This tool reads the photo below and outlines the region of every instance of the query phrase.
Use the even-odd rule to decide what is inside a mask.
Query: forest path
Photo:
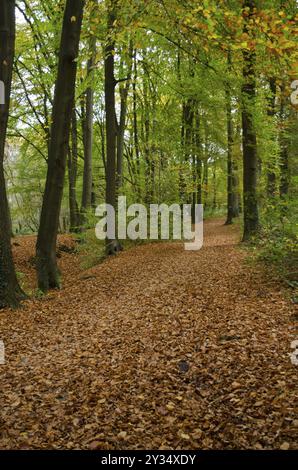
[[[0,365],[0,448],[174,449],[221,448],[297,448],[297,366],[292,365],[289,357],[291,340],[298,339],[296,306],[287,301],[279,285],[268,278],[260,268],[245,263],[245,252],[238,248],[239,228],[223,226],[223,220],[210,220],[205,223],[204,248],[197,252],[185,252],[182,243],[160,243],[145,245],[127,251],[78,276],[77,281],[41,300],[29,300],[21,311],[0,313],[0,337],[6,346],[6,365]]]

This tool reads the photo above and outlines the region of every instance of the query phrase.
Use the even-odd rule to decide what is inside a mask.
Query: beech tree
[[[87,75],[88,87],[85,94],[85,106],[83,120],[83,134],[84,156],[84,172],[83,179],[82,202],[82,211],[83,213],[91,208],[92,200],[92,166],[93,144],[93,129],[94,99],[94,93],[92,80],[94,76],[94,71],[96,51],[96,38],[91,36],[89,47],[89,56],[87,64]]]
[[[235,132],[233,123],[232,102],[232,94],[230,88],[230,84],[227,84],[226,89],[226,109],[227,131],[227,216],[226,225],[232,224],[234,218],[239,216],[239,209],[238,186],[237,168],[235,162],[234,150],[235,144]],[[231,72],[232,61],[231,60],[231,53],[232,52],[228,51],[227,63],[228,67],[228,72]]]
[[[253,108],[255,104],[256,93],[255,70],[255,53],[253,50],[245,51],[243,53],[243,58],[244,62],[243,69],[242,102],[242,122],[243,144],[243,189],[244,211],[244,227],[243,240],[246,241],[258,232],[259,225],[259,219],[257,193],[257,173],[258,169],[257,142],[256,133],[253,115]],[[248,11],[248,16],[245,17],[244,30],[245,34],[251,34],[249,23],[249,19],[253,16],[256,5],[253,0],[245,0],[242,7]]]
[[[114,57],[115,51],[115,40],[114,36],[115,32],[116,10],[117,6],[117,0],[111,0],[108,3],[107,18],[107,38],[104,50],[105,58],[104,57],[105,80],[105,103],[106,125],[106,203],[112,206],[116,211],[116,175],[117,135],[117,128],[115,106],[115,89],[116,85],[115,72],[115,61]],[[106,250],[107,254],[115,254],[120,248],[120,244],[116,238],[106,238]]]
[[[43,200],[36,249],[38,284],[41,290],[46,291],[51,288],[60,288],[60,282],[56,256],[56,243],[62,197],[67,153],[69,148],[69,142],[70,128],[75,89],[77,62],[84,4],[84,0],[67,0],[64,13],[59,56],[58,72],[56,81],[52,117],[51,135],[49,145],[47,179]]]
[[[25,296],[18,283],[13,260],[11,245],[11,226],[4,171],[4,162],[7,128],[9,113],[11,89],[13,64],[15,47],[15,0],[0,1],[0,80],[4,87],[4,104],[0,102],[0,308],[7,306],[16,307]]]

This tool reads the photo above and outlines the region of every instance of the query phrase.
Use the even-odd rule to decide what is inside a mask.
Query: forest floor
[[[6,365],[0,365],[0,449],[7,449],[219,449],[298,449],[298,403],[297,368],[290,360],[290,342],[298,338],[297,309],[279,283],[266,273],[262,266],[246,262],[247,253],[239,247],[239,231],[237,226],[223,226],[223,220],[216,219],[205,222],[204,248],[197,252],[186,252],[180,242],[146,244],[126,251],[84,272],[80,268],[79,255],[63,252],[60,260],[66,280],[63,290],[52,292],[44,298],[27,300],[20,311],[0,311],[0,339],[4,340],[6,351]],[[26,282],[33,287],[34,263],[28,261],[34,253],[34,237],[24,237],[13,241],[18,270],[26,275]],[[60,237],[59,244],[72,243],[69,237]]]

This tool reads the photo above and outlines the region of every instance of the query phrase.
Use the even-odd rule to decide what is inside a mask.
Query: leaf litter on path
[[[6,364],[0,367],[1,388],[0,449],[286,449],[298,449],[297,408],[297,368],[290,362],[290,343],[297,338],[297,325],[293,320],[298,307],[286,299],[279,284],[271,280],[261,267],[244,264],[245,253],[237,247],[239,236],[237,227],[225,227],[222,220],[210,220],[205,223],[205,237],[203,250],[187,253],[179,242],[142,245],[122,253],[83,273],[78,268],[78,255],[63,252],[60,261],[66,282],[63,290],[51,293],[46,298],[27,300],[19,311],[4,310],[0,314],[0,338],[5,342]],[[17,261],[28,274],[29,282],[33,285],[33,267],[26,264],[29,254],[33,255],[34,241],[32,237],[27,239],[25,255],[22,239],[15,248]]]

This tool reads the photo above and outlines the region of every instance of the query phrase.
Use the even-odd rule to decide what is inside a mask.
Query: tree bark
[[[227,210],[227,219],[225,223],[227,225],[232,224],[234,215],[233,210],[233,162],[232,158],[233,142],[233,127],[232,118],[231,101],[231,97],[230,92],[227,88],[226,95],[226,103],[227,125]]]
[[[120,84],[120,91],[119,89],[120,97],[120,118],[118,127],[117,132],[117,193],[119,194],[120,189],[122,185],[123,169],[124,138],[125,132],[125,128],[127,113],[127,103],[131,80],[132,67],[133,57],[133,50],[132,43],[130,43],[129,48],[129,53],[127,71],[127,76],[125,85]]]
[[[253,109],[255,101],[256,92],[255,75],[255,51],[243,51],[244,66],[243,67],[242,104],[242,123],[243,145],[243,198],[244,220],[244,225],[243,242],[251,239],[257,232],[259,228],[258,199],[257,201],[257,178],[258,166],[256,133],[254,125],[253,114]],[[248,9],[248,19],[252,18],[255,5],[254,0],[244,0],[243,7]],[[249,34],[249,32],[245,17],[244,33]]]
[[[200,117],[199,110],[197,110],[195,114],[195,138],[196,160],[196,173],[197,173],[196,177],[197,195],[197,204],[202,204],[202,149],[200,133]]]
[[[13,260],[11,245],[11,223],[5,182],[4,169],[4,162],[5,146],[9,113],[11,87],[15,45],[15,0],[0,1],[0,80],[4,83],[5,91],[5,103],[0,105],[0,309],[8,306],[13,307],[17,307],[19,303],[25,296],[18,283]]]
[[[69,199],[70,221],[70,232],[77,232],[79,228],[80,224],[80,217],[76,194],[77,172],[78,149],[77,134],[77,124],[76,109],[74,108],[72,113],[71,128],[71,146],[69,146],[68,163],[69,192]]]
[[[92,202],[92,158],[93,136],[93,125],[94,91],[91,83],[93,74],[93,70],[95,62],[96,52],[96,38],[92,36],[90,40],[90,57],[87,64],[87,79],[90,83],[86,91],[86,107],[83,132],[84,136],[83,140],[84,144],[84,168],[83,179],[82,202],[82,213],[84,213],[91,208]]]
[[[133,63],[134,73],[132,86],[133,90],[133,128],[134,142],[136,162],[137,168],[137,173],[139,179],[140,177],[140,160],[139,139],[138,130],[137,107],[137,91],[136,87],[138,75],[137,52],[135,49],[133,59]],[[140,194],[140,182],[138,179],[138,191]]]
[[[77,64],[76,60],[78,55],[84,4],[84,0],[67,0],[64,15],[59,55],[58,73],[56,82],[52,118],[51,137],[49,149],[46,185],[44,194],[36,248],[38,283],[40,289],[46,291],[51,288],[60,288],[60,282],[56,256],[56,243],[62,197],[63,193],[66,159],[69,146],[69,139],[71,118],[74,102],[74,98]]]
[[[276,191],[276,161],[271,156],[272,160],[267,164],[267,196],[270,198],[274,198]],[[270,96],[268,102],[267,115],[272,118],[275,114],[275,109],[276,87],[276,79],[272,77],[269,80],[270,92]]]
[[[226,105],[227,127],[227,219],[225,223],[227,225],[232,224],[234,218],[239,216],[238,193],[238,181],[234,159],[233,151],[234,147],[234,134],[232,114],[232,109],[231,92],[228,84],[227,83],[226,94]],[[228,60],[228,67],[230,70],[231,64],[231,58],[229,53]]]
[[[144,148],[145,170],[145,203],[148,205],[153,202],[153,192],[154,188],[152,188],[151,183],[152,179],[151,170],[150,140],[151,136],[150,127],[150,112],[148,82],[148,75],[146,67],[143,61],[143,94],[144,102],[143,113],[144,135]]]
[[[115,107],[115,91],[116,83],[114,70],[115,66],[114,53],[115,53],[114,24],[116,20],[116,14],[117,0],[111,0],[108,11],[107,26],[107,41],[105,47],[105,58],[104,62],[105,74],[105,101],[106,123],[106,203],[114,207],[116,214],[116,159],[117,127]],[[115,238],[106,237],[106,254],[111,255],[117,253],[121,247],[115,235]]]
[[[182,105],[182,116],[181,137],[182,155],[180,172],[179,177],[179,187],[180,201],[182,205],[185,202],[192,203],[194,199],[194,195],[192,194],[190,195],[186,194],[187,184],[186,179],[185,168],[187,169],[191,163],[192,167],[192,171],[193,183],[195,183],[194,180],[196,172],[195,169],[194,144],[194,113],[195,103],[192,98],[188,98]]]
[[[206,120],[205,119],[204,126],[204,151],[203,172],[203,198],[204,208],[206,209],[208,206],[208,194],[209,190],[208,186],[209,182],[208,173],[208,166],[209,150],[208,133]]]
[[[280,185],[279,190],[280,194],[280,198],[286,202],[289,190],[290,177],[289,168],[289,160],[288,149],[289,143],[287,135],[287,121],[288,117],[287,112],[286,101],[285,84],[283,83],[281,87],[280,110],[280,115],[281,129],[279,137],[280,153]],[[284,209],[286,208],[284,205]]]
[[[195,221],[195,210],[196,204],[201,204],[202,200],[202,165],[201,152],[200,129],[200,118],[198,106],[198,103],[194,102],[194,107],[192,129],[192,135],[191,139],[192,145],[192,177],[193,181],[192,198],[191,204],[192,204],[191,212],[192,222],[194,225]]]

